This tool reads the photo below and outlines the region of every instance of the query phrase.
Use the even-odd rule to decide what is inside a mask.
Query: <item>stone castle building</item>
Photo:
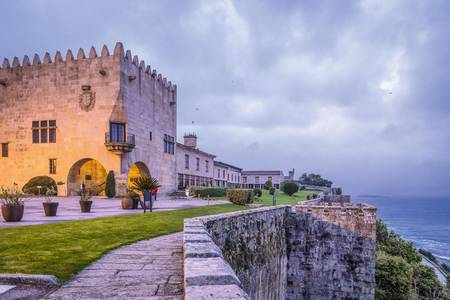
[[[104,188],[107,172],[114,171],[118,194],[125,194],[127,186],[136,176],[150,174],[160,181],[162,194],[176,189],[176,159],[175,155],[177,91],[176,86],[128,51],[124,52],[123,44],[117,43],[112,54],[105,45],[98,54],[93,46],[86,55],[82,48],[75,57],[69,49],[64,58],[58,50],[52,60],[48,52],[42,59],[36,54],[31,61],[26,55],[21,62],[15,56],[11,64],[5,58],[0,70],[0,142],[2,146],[2,156],[0,160],[0,186],[10,186],[14,181],[22,187],[31,177],[43,175],[49,176],[64,184],[59,187],[58,195],[74,195],[79,193],[80,185],[83,181],[89,190],[100,193]]]

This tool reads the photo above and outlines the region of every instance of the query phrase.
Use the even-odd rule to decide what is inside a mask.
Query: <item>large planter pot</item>
[[[144,213],[145,213],[147,208],[152,212],[153,206],[152,195],[150,191],[144,191],[143,194],[143,204],[141,200],[141,205],[142,205],[144,209]]]
[[[57,210],[59,203],[57,202],[44,202],[42,203],[44,208],[45,216],[56,216],[57,212]]]
[[[7,222],[20,222],[23,217],[24,209],[24,205],[9,205],[3,204],[1,207],[3,219]]]
[[[94,201],[90,200],[88,201],[79,201],[80,203],[80,208],[82,213],[89,213],[91,210],[92,202]]]
[[[122,209],[132,209],[133,207],[133,201],[132,199],[128,197],[124,197],[123,199],[122,197],[121,203]]]

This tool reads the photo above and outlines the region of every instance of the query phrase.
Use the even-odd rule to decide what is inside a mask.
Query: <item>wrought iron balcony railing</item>
[[[134,135],[130,135],[122,136],[113,135],[109,132],[105,133],[105,145],[109,151],[110,151],[116,154],[122,154],[130,152],[134,149],[135,145],[135,137]]]

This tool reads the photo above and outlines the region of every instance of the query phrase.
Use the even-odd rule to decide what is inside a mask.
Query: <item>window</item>
[[[126,143],[125,142],[125,124],[123,123],[117,123],[111,122],[110,125],[110,142]]]
[[[229,182],[230,178],[230,174],[227,174],[227,179]]]
[[[205,172],[208,173],[209,171],[209,162],[207,159],[205,162]]]
[[[223,170],[223,176],[221,177],[225,178],[225,170]]]
[[[43,120],[39,121],[32,121],[32,142],[35,143],[56,143],[56,120]]]
[[[56,174],[56,159],[49,159],[49,173],[52,174]]]
[[[175,138],[167,134],[165,134],[164,137],[164,153],[173,154],[174,154],[175,142]]]
[[[260,177],[258,176],[256,176],[255,179],[255,183],[258,184],[259,184]]]
[[[245,176],[243,176],[242,179],[243,184],[246,184],[247,182],[247,177]]]
[[[189,169],[189,155],[185,154],[185,169]]]
[[[200,171],[200,158],[197,157],[196,160],[196,170],[199,171]]]
[[[39,143],[40,139],[39,138],[39,121],[32,121],[32,142],[35,143]]]
[[[269,179],[267,180],[272,182],[272,176],[269,176],[268,178]]]
[[[8,143],[2,143],[2,157],[8,157]]]
[[[220,177],[220,169],[218,169],[217,176],[219,179]]]
[[[149,140],[152,141],[152,131],[150,131],[149,134]]]
[[[41,143],[47,143],[48,141],[48,121],[40,121],[41,133]]]
[[[56,120],[49,120],[49,143],[56,143]]]

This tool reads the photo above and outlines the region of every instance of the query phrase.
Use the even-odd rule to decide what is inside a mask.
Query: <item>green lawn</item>
[[[276,204],[279,205],[283,204],[284,205],[293,205],[300,201],[306,200],[306,198],[308,194],[319,193],[319,191],[299,191],[296,193],[291,197],[290,197],[281,191],[278,190],[276,194]],[[255,203],[262,203],[266,206],[271,206],[273,202],[272,197],[267,190],[262,190],[263,194],[260,200],[261,201],[255,201]],[[222,197],[216,197],[210,199],[212,200],[227,200],[227,199],[226,195]],[[258,200],[257,198],[254,200]]]
[[[184,218],[216,214],[245,209],[241,206],[231,205],[212,205],[203,207],[151,213],[112,217],[80,221],[64,222],[50,224],[0,229],[0,273],[53,274],[63,281],[67,280],[89,264],[114,248],[141,240],[180,231],[182,230]]]
[[[276,205],[293,205],[297,204],[297,202],[305,200],[308,194],[318,193],[319,192],[313,191],[299,191],[290,197],[286,194],[284,192],[280,191],[277,190],[276,195]],[[262,190],[263,194],[260,200],[266,206],[268,206],[273,205],[273,201],[272,197],[267,190]],[[258,201],[255,202],[258,203]]]

